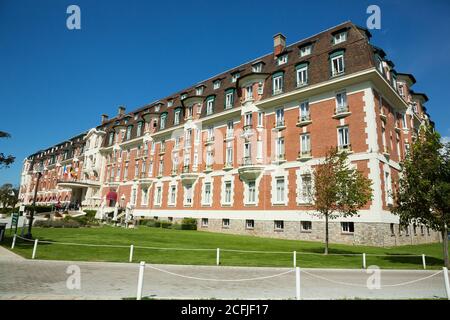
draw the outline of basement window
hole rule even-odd
[[[342,233],[354,233],[354,222],[341,222],[341,229]]]

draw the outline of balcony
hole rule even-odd
[[[229,141],[234,139],[234,131],[228,131],[227,129],[226,133],[226,137],[225,135],[224,141]]]
[[[142,174],[139,180],[139,183],[142,185],[151,186],[154,181],[154,179],[149,177],[149,176],[144,174],[143,176]]]
[[[341,152],[352,152],[351,144],[345,144],[347,145],[342,145],[338,146],[338,151]]]
[[[308,114],[302,115],[298,117],[298,120],[296,126],[299,127],[305,126],[312,123],[309,112]]]
[[[241,179],[246,180],[254,180],[261,174],[264,169],[264,167],[260,165],[257,165],[253,163],[251,157],[247,156],[248,157],[244,157],[242,161],[242,165],[238,168],[238,172],[240,176]]]
[[[181,179],[183,184],[193,184],[196,180],[198,177],[198,173],[191,172],[189,165],[185,165],[182,170]]]
[[[208,173],[213,171],[213,167],[212,164],[207,164],[205,167],[205,168],[204,172],[207,173]]]
[[[282,130],[286,128],[284,119],[279,119],[275,121],[274,126],[274,130]]]
[[[338,106],[335,111],[333,118],[338,119],[349,116],[352,113],[349,110],[349,106],[347,105],[343,106]]]
[[[308,150],[303,150],[298,153],[298,157],[297,159],[301,161],[303,161],[308,160],[312,158],[312,154],[310,149]]]
[[[286,161],[285,155],[284,153],[280,153],[275,155],[273,163],[278,164]]]
[[[214,136],[210,136],[206,138],[205,145],[210,145],[214,143],[214,138],[215,140]]]
[[[224,165],[223,171],[224,169],[225,171],[233,169],[233,163],[231,162],[226,162]]]

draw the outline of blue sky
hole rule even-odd
[[[414,91],[426,93],[431,98],[426,106],[442,136],[450,136],[450,109],[448,105],[448,90],[450,70],[450,1],[289,1],[163,1],[115,1],[93,0],[51,1],[0,0],[0,130],[10,132],[12,139],[0,139],[0,151],[17,156],[16,163],[9,169],[0,169],[0,184],[7,182],[18,184],[22,160],[31,153],[64,140],[98,124],[102,113],[114,115],[121,103],[131,110],[271,51],[274,34],[281,32],[286,35],[288,44],[296,41],[348,20],[365,27],[367,17],[366,8],[372,3],[381,7],[381,30],[372,30],[372,43],[383,48],[396,66],[397,72],[413,73],[417,80]],[[71,3],[81,7],[81,30],[70,31],[66,27],[66,9]]]

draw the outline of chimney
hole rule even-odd
[[[101,118],[102,120],[102,124],[108,121],[109,118],[107,114],[102,114]]]
[[[276,56],[285,50],[286,44],[286,38],[283,34],[279,33],[274,36],[274,56]]]
[[[118,109],[118,115],[119,117],[124,115],[125,114],[125,110],[126,110],[125,106],[119,106]]]

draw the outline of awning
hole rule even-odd
[[[106,198],[108,200],[118,201],[117,200],[117,193],[113,191],[111,191],[107,193]]]

